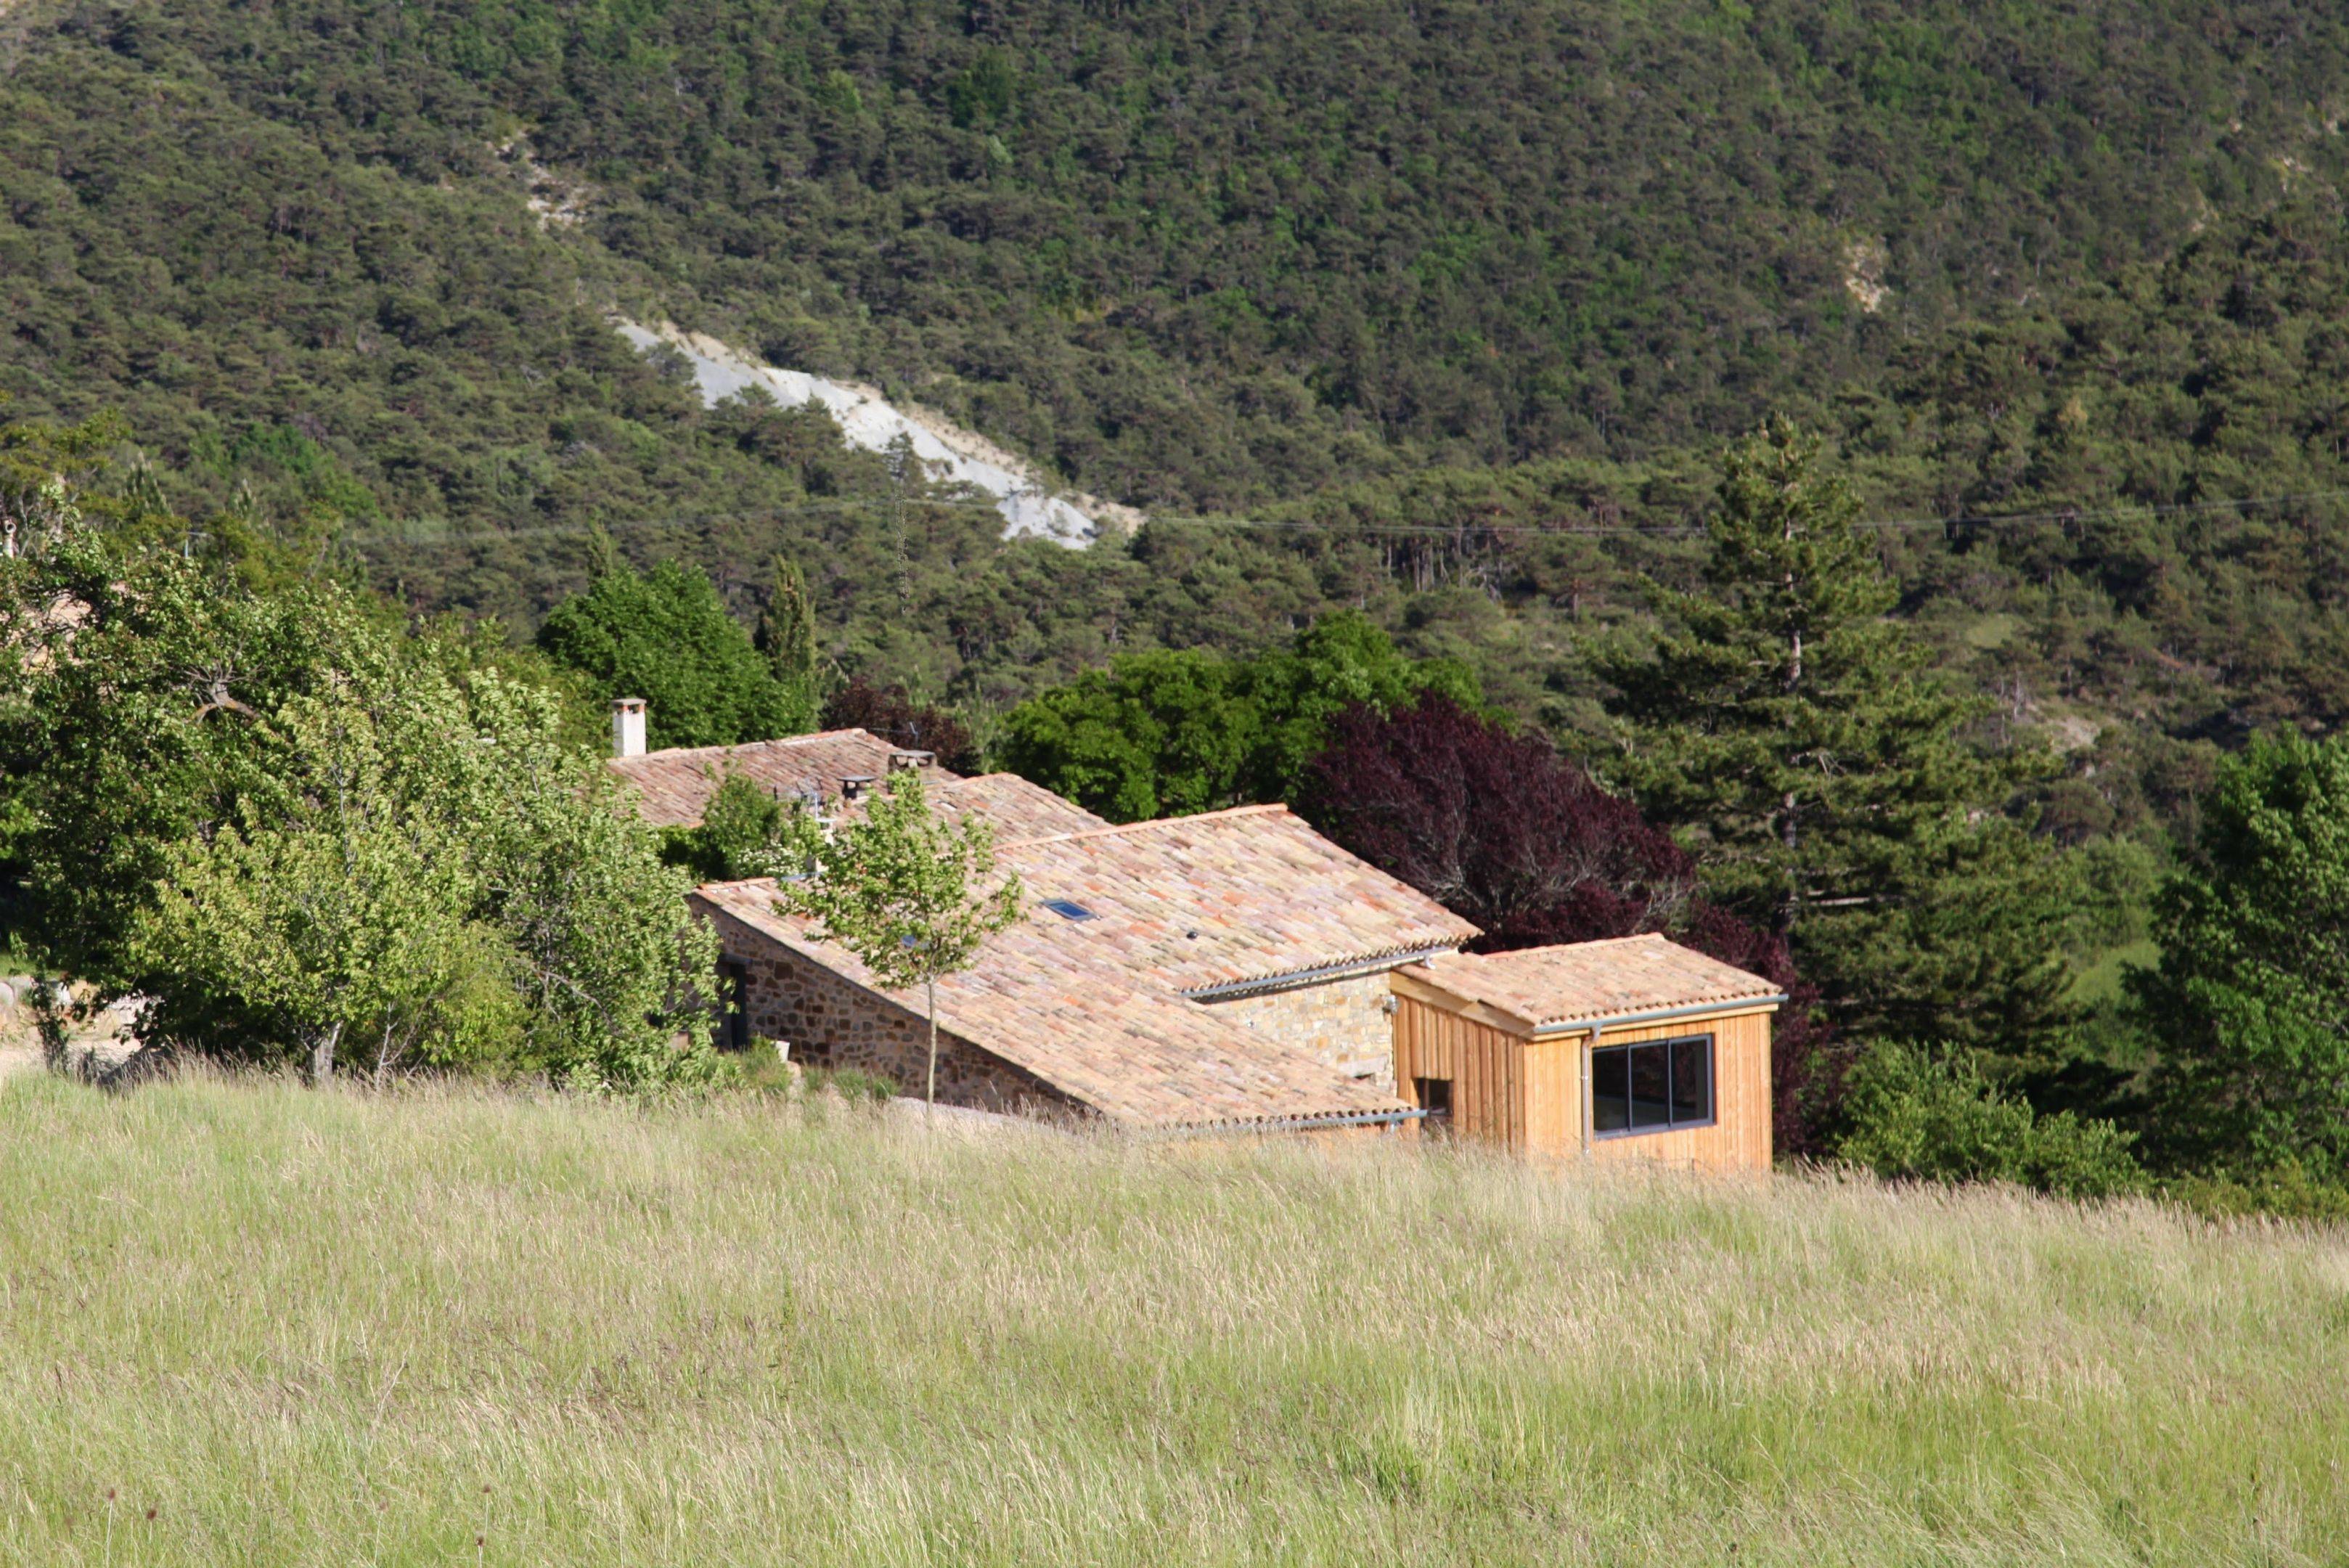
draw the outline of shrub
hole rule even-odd
[[[2267,1169],[2243,1174],[2220,1173],[2189,1177],[2164,1185],[2164,1195],[2195,1212],[2212,1218],[2238,1218],[2255,1214],[2336,1224],[2349,1223],[2349,1187],[2322,1179],[2298,1160],[2287,1160]]]
[[[941,765],[958,772],[975,772],[980,764],[979,749],[968,727],[947,709],[916,702],[902,684],[877,686],[855,676],[823,703],[821,721],[823,729],[862,728],[900,748],[932,751]]]
[[[1972,1067],[1957,1060],[1938,1059],[1913,1046],[1883,1042],[1863,1054],[1848,1075],[1847,1107],[1852,1126],[1839,1147],[1842,1157],[1892,1179],[2011,1181],[2070,1198],[2099,1197],[2145,1189],[2146,1176],[2133,1151],[2135,1137],[2108,1122],[2079,1119],[2070,1112],[2038,1116],[2027,1104],[2002,1096]]]

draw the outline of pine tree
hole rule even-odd
[[[2148,1075],[2156,1147],[2175,1168],[2216,1167],[2246,1175],[2295,1164],[2324,1182],[2349,1180],[2349,1036],[2341,1026],[2349,1007],[2349,742],[2280,730],[2261,736],[2222,765],[2184,867],[2160,895],[2156,930],[2162,950],[2158,967],[2135,971],[2129,985],[2139,1020],[2160,1048]]]
[[[1992,750],[1968,739],[1988,705],[1943,683],[1912,630],[1889,617],[1899,593],[1858,527],[1857,500],[1822,462],[1818,443],[1775,419],[1727,456],[1698,592],[1648,586],[1668,631],[1645,657],[1618,646],[1599,656],[1626,744],[1619,770],[1651,816],[1678,828],[1714,899],[1785,940],[1845,1031],[2024,1054],[2048,1042],[2063,1013],[2048,860],[2005,810],[2040,764],[2033,753]]]
[[[777,683],[788,693],[797,720],[790,732],[802,732],[814,728],[820,701],[814,613],[802,573],[792,558],[779,555],[774,561],[774,587],[757,628],[755,642],[766,658]]]

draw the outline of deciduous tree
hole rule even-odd
[[[640,696],[647,701],[647,742],[656,747],[734,744],[802,732],[808,716],[802,695],[786,688],[699,571],[667,560],[640,574],[622,562],[608,560],[585,592],[555,607],[539,630],[538,643],[550,656],[592,678],[603,697]]]
[[[1309,762],[1326,743],[1332,720],[1355,704],[1388,711],[1431,690],[1470,703],[1477,697],[1473,676],[1449,660],[1414,660],[1401,654],[1383,632],[1357,612],[1337,610],[1299,633],[1289,647],[1252,659],[1234,659],[1198,650],[1150,650],[1128,654],[1014,708],[1004,719],[1004,765],[1115,821],[1131,821],[1291,797],[1301,785]]]
[[[935,1101],[937,1023],[935,983],[968,965],[987,939],[1020,917],[1021,891],[1016,874],[995,882],[991,828],[975,816],[951,826],[931,813],[918,770],[895,771],[863,816],[812,845],[813,873],[778,879],[778,905],[817,923],[817,935],[848,948],[887,987],[925,986],[928,1027],[928,1057],[925,1099]]]

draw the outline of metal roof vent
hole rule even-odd
[[[1094,911],[1079,903],[1066,899],[1045,900],[1042,907],[1071,921],[1092,920],[1098,918]]]

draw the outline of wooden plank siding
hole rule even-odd
[[[1399,997],[1394,1022],[1396,1093],[1412,1105],[1419,1105],[1415,1078],[1448,1079],[1453,1085],[1453,1126],[1455,1132],[1517,1147],[1525,1144],[1526,1122],[1522,1077],[1516,1059],[1524,1044],[1500,1029]]]
[[[1658,1159],[1714,1171],[1768,1171],[1772,1163],[1771,1012],[1751,1010],[1724,1016],[1701,1017],[1608,1031],[1599,1043],[1604,1045],[1712,1034],[1714,1040],[1714,1121],[1709,1127],[1593,1139],[1592,1155],[1599,1159]],[[1530,1044],[1528,1051],[1579,1054],[1578,1036]]]
[[[1417,1106],[1419,1078],[1447,1078],[1453,1085],[1453,1130],[1529,1153],[1554,1158],[1580,1157],[1587,1117],[1582,1073],[1587,1030],[1533,1038],[1507,1027],[1482,1008],[1462,1008],[1434,988],[1405,983],[1395,987],[1394,1046],[1397,1093]],[[1773,1156],[1770,1051],[1771,1009],[1749,1008],[1605,1031],[1599,1045],[1710,1034],[1714,1038],[1714,1121],[1704,1127],[1591,1139],[1590,1155],[1598,1160],[1657,1159],[1716,1171],[1768,1171]]]

